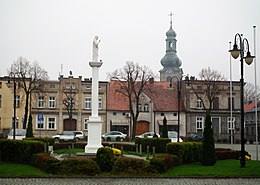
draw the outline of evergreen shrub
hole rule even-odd
[[[166,147],[167,143],[171,142],[171,140],[167,138],[139,138],[135,140],[135,144],[139,146],[140,146],[141,143],[143,152],[147,152],[146,148],[147,148],[148,145],[149,147],[149,151],[151,154],[154,146],[155,148],[155,152],[158,153],[166,153]]]
[[[31,160],[33,154],[37,153],[41,153],[44,152],[44,145],[43,143],[38,141],[24,140],[12,140],[2,139],[4,140],[0,140],[0,161],[7,162],[12,162],[19,163],[30,164]]]
[[[113,150],[109,147],[102,147],[100,148],[99,148],[96,154],[96,161],[99,167],[102,172],[108,172],[112,170],[114,163],[115,159],[114,158]]]
[[[149,170],[149,162],[142,159],[133,158],[127,157],[120,157],[115,161],[112,172],[115,174],[126,175],[136,175],[140,176],[141,175],[145,175],[149,173],[148,168]]]
[[[213,135],[213,130],[211,127],[212,123],[211,122],[211,117],[209,113],[207,111],[205,121],[205,126],[203,136],[202,149],[202,153],[201,164],[204,165],[209,165],[207,166],[213,165],[216,163],[217,159],[215,148],[214,140]]]
[[[57,174],[60,175],[71,175],[69,176],[75,175],[79,175],[94,176],[100,173],[100,171],[99,167],[97,163],[91,159],[86,158],[84,159],[76,159],[70,158],[72,159],[67,159],[63,160],[60,162],[60,166],[57,171]]]

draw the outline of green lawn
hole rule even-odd
[[[32,166],[23,164],[7,163],[0,163],[0,177],[19,177],[23,176],[29,177],[27,176],[34,177],[38,176],[40,177],[44,176],[48,176],[50,175],[44,172],[39,169]]]
[[[197,163],[187,164],[175,167],[162,174],[161,176],[211,176],[226,177],[230,177],[237,176],[235,177],[248,176],[260,176],[260,161],[246,161],[246,168],[241,168],[240,165],[240,161],[238,160],[218,160],[216,164],[213,166],[203,166],[199,163]]]
[[[213,166],[203,166],[199,163],[195,163],[183,165],[175,167],[160,175],[160,176],[165,177],[183,177],[181,176],[192,177],[196,176],[203,177],[207,176],[214,177],[243,177],[241,176],[248,177],[260,177],[260,161],[247,161],[246,168],[240,168],[239,160],[220,160]],[[0,177],[29,177],[52,176],[44,172],[39,169],[29,165],[9,163],[0,163]],[[102,177],[106,174],[101,174]],[[109,174],[106,175],[109,176]]]

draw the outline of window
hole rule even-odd
[[[102,109],[102,98],[99,98],[98,101],[98,109]]]
[[[2,98],[1,94],[0,97],[0,107],[1,109]]]
[[[203,130],[203,126],[204,128],[203,123],[203,117],[199,116],[200,117],[196,117],[196,128],[197,132],[202,132]]]
[[[51,96],[50,98],[49,96],[49,108],[55,108],[55,97]]]
[[[67,90],[68,89],[70,88],[70,84],[68,83],[67,82],[65,86]]]
[[[146,104],[144,106],[144,112],[149,112],[149,106],[150,105]]]
[[[56,121],[55,117],[49,117],[48,120],[48,129],[52,130],[56,129]]]
[[[213,109],[215,110],[219,109],[219,97],[214,97],[213,102]]]
[[[55,85],[54,84],[50,84],[50,88],[55,88]]]
[[[44,108],[44,97],[43,96],[39,96],[38,99],[38,108]]]
[[[0,82],[0,90],[2,87],[2,82]]]
[[[91,109],[91,98],[87,98],[89,97],[85,98],[85,109]]]
[[[197,99],[196,106],[198,108],[202,108],[202,100],[201,99]]]
[[[116,115],[116,112],[113,112],[113,115]]]
[[[75,89],[76,87],[75,83],[72,83],[72,89]]]
[[[161,113],[161,116],[164,116],[164,113]]]
[[[84,130],[88,130],[88,124],[87,124],[89,120],[89,118],[84,118]]]
[[[173,113],[174,117],[178,116],[177,115],[177,113]]]
[[[229,117],[227,118],[228,126],[228,131],[232,129],[234,130],[235,126],[235,117],[232,117],[232,121],[231,122],[231,117]]]
[[[42,116],[43,117],[39,120],[37,117],[36,128],[37,129],[44,129],[44,117]]]
[[[142,109],[142,105],[140,104],[138,104],[138,109],[141,113]]]
[[[20,106],[20,96],[18,94],[15,98],[15,104],[16,108],[19,108]]]

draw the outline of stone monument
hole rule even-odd
[[[92,61],[88,63],[92,68],[92,88],[91,103],[92,107],[91,110],[91,116],[89,117],[88,126],[88,142],[86,146],[85,147],[85,153],[88,154],[96,154],[98,148],[102,147],[101,140],[101,136],[102,124],[101,119],[98,114],[98,91],[99,71],[99,66],[100,68],[102,64],[102,60],[98,61],[98,45],[100,41],[97,36],[95,36],[93,42],[93,50]]]

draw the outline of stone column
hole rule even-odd
[[[91,112],[91,116],[89,117],[88,126],[88,143],[85,147],[85,153],[88,154],[96,154],[98,148],[102,147],[101,142],[101,136],[102,124],[101,119],[98,114],[98,96],[99,92],[98,88],[99,74],[99,66],[100,68],[102,64],[101,60],[100,62],[94,62],[96,61],[92,62],[89,62],[89,64],[92,68],[92,88],[91,105],[92,107]]]

